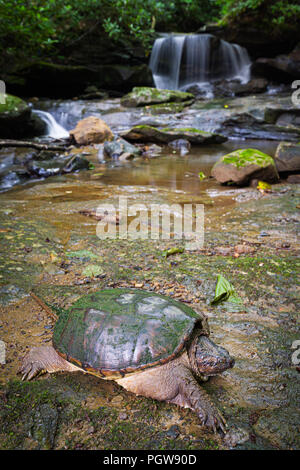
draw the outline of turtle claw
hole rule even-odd
[[[22,363],[18,371],[19,374],[22,374],[22,381],[27,380],[31,380],[42,373],[46,372],[42,365],[39,361],[35,359],[35,352],[36,351],[32,350],[30,352],[26,354],[22,361]]]
[[[22,381],[26,380],[30,380],[34,378],[35,376],[39,375],[42,371],[42,369],[37,364],[30,362],[27,363],[22,365],[19,370],[18,373],[22,374]]]
[[[227,425],[227,424],[225,419],[220,412],[216,409],[211,409],[206,411],[202,410],[201,410],[200,414],[198,411],[198,415],[200,419],[202,424],[214,432],[214,434],[217,434],[219,428],[225,435],[227,431],[226,429]]]

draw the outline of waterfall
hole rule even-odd
[[[46,123],[47,127],[47,136],[48,136],[55,139],[59,139],[68,138],[70,133],[59,124],[57,122],[51,114],[47,112],[39,110],[34,110],[32,111],[36,114]]]
[[[185,89],[192,85],[207,84],[217,80],[226,79],[237,79],[244,83],[250,80],[250,68],[251,62],[247,50],[235,44],[230,43],[209,34],[173,35],[174,34],[156,39],[152,51],[149,65],[153,75],[154,82],[157,88],[164,89]]]

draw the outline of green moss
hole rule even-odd
[[[263,168],[271,165],[275,165],[274,161],[272,157],[258,150],[254,149],[239,149],[225,156],[221,159],[222,163],[234,165],[236,168],[241,168],[246,166],[250,164],[254,164],[259,166]]]
[[[121,99],[121,104],[128,107],[143,106],[159,104],[166,103],[181,102],[189,100],[194,100],[194,96],[192,94],[184,92],[171,90],[162,90],[150,87],[134,87],[132,91],[126,95]]]
[[[0,116],[4,114],[19,113],[26,110],[28,107],[27,103],[25,102],[21,99],[17,97],[12,95],[6,94],[5,95],[1,93],[0,96],[0,104],[4,101],[6,102],[0,105]]]
[[[188,100],[181,103],[172,102],[160,104],[152,105],[147,108],[151,113],[152,114],[160,114],[177,113],[182,112],[185,107],[190,105],[191,103],[192,105],[192,100]]]
[[[211,135],[211,133],[195,128],[164,128],[159,131],[168,133],[171,132],[175,132],[176,134],[181,133],[190,133],[202,135],[207,136],[207,135]]]

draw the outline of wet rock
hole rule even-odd
[[[289,175],[287,179],[287,182],[291,184],[300,184],[300,174],[296,174],[294,175]]]
[[[264,117],[265,122],[269,124],[274,124],[278,127],[287,127],[294,128],[295,130],[299,129],[300,125],[300,108],[295,107],[291,105],[287,106],[277,105],[279,106],[268,106],[265,108]]]
[[[252,178],[259,178],[267,182],[275,182],[279,180],[279,177],[272,157],[255,149],[241,149],[233,152],[220,158],[218,162],[212,167],[211,175],[217,179],[221,183],[228,183],[232,182],[238,185],[246,185]]]
[[[175,439],[179,436],[180,432],[179,427],[176,425],[172,425],[165,434],[168,438]]]
[[[198,100],[205,99],[211,97],[212,97],[211,88],[210,86],[194,84],[190,86],[185,90],[185,91],[192,94]]]
[[[160,155],[162,151],[162,147],[159,146],[155,144],[151,144],[153,145],[147,145],[143,147],[143,156],[149,158],[151,158],[156,157]]]
[[[248,441],[250,437],[249,432],[245,429],[239,426],[233,426],[226,434],[224,438],[224,441],[228,447],[232,448],[238,446],[236,445],[242,444]]]
[[[285,142],[281,142],[278,146],[276,150],[275,159],[275,164],[277,168],[278,172],[295,172],[300,171],[300,143],[296,144]]]
[[[146,125],[138,125],[140,126],[135,126],[128,131],[121,132],[121,135],[129,140],[143,142],[168,143],[174,140],[180,139],[184,139],[191,143],[196,144],[220,143],[224,142],[228,139],[222,135],[212,133],[193,128],[163,128],[159,129]]]
[[[50,159],[44,160],[33,160],[27,163],[27,167],[29,174],[34,175],[45,178],[56,175],[61,174],[70,173],[76,171],[85,169],[89,169],[89,162],[84,157],[76,156],[73,158],[69,156],[67,158],[64,156],[62,157],[58,157]]]
[[[106,141],[104,144],[104,151],[106,155],[112,158],[126,159],[132,159],[137,157],[141,155],[142,151],[138,148],[120,137],[115,137],[113,141]]]
[[[291,409],[287,410],[283,408],[277,410],[273,410],[273,412],[260,417],[254,427],[255,432],[269,441],[274,446],[281,449],[291,449],[295,450],[300,448],[300,433],[299,414],[299,410],[295,409],[291,413]]]
[[[78,123],[74,129],[70,131],[70,135],[77,145],[87,145],[93,143],[101,143],[105,141],[113,139],[113,133],[107,125],[103,120],[94,116],[90,116],[78,122]]]
[[[295,109],[288,108],[291,109],[288,114],[290,116],[289,121],[294,121],[294,125],[279,120],[272,124],[266,114],[268,111],[267,107],[266,110],[265,117],[258,116],[251,112],[234,113],[227,118],[225,118],[216,131],[225,135],[232,137],[236,137],[250,139],[286,140],[295,141],[299,141],[300,135],[299,126],[295,125],[298,118],[299,111]],[[281,107],[277,111],[280,115],[285,113],[284,112]]]
[[[18,301],[20,299],[25,297],[29,295],[29,294],[24,291],[25,290],[15,285],[4,285],[0,287],[0,304],[3,305],[8,305],[9,303]]]
[[[24,168],[17,166],[13,165],[8,169],[0,173],[0,191],[3,191],[8,190],[14,186],[24,183],[30,176],[30,173]]]
[[[244,96],[253,94],[262,93],[266,91],[268,85],[268,81],[263,78],[255,78],[244,84],[237,80],[228,81],[224,80],[219,84],[214,87],[214,92],[215,96]]]
[[[191,146],[190,142],[188,140],[184,139],[179,139],[169,142],[168,146],[173,149],[179,152],[182,156],[188,153],[189,153]]]
[[[49,450],[53,448],[58,422],[58,412],[56,408],[49,404],[45,403],[40,405],[37,410],[33,413],[30,432],[30,437],[38,441],[39,445],[39,449],[44,449]]]
[[[183,102],[189,100],[193,100],[193,95],[189,93],[179,91],[169,90],[160,90],[155,88],[147,87],[134,87],[132,92],[122,97],[121,102],[122,105],[128,107],[135,107],[142,106],[159,104],[164,103],[174,103]]]
[[[79,99],[86,100],[93,100],[98,99],[96,100],[108,99],[108,93],[103,91],[97,90],[99,89],[95,86],[92,85],[85,88],[83,95],[79,95]]]
[[[266,77],[271,80],[280,82],[289,83],[294,79],[299,78],[300,72],[300,44],[298,44],[294,50],[289,54],[283,55],[279,55],[274,58],[260,58],[255,61],[252,66],[251,71],[253,75]]]

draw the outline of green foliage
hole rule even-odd
[[[284,31],[285,27],[297,25],[300,19],[300,6],[298,1],[276,0],[217,0],[218,5],[221,7],[221,12],[223,16],[221,23],[226,24],[236,21],[247,21],[250,17],[253,22],[253,17],[257,18],[257,28],[267,27],[269,29],[273,29],[276,33],[276,27],[281,27],[282,31]]]
[[[90,31],[97,29],[101,31],[114,41],[130,41],[139,43],[147,50],[153,42],[152,34],[158,24],[161,28],[183,30],[186,25],[187,30],[212,18],[212,14],[216,11],[216,0],[206,0],[199,2],[192,0],[175,1],[167,2],[152,0],[74,0],[70,1],[60,0],[33,0],[0,0],[0,42],[5,56],[23,56],[27,57],[38,56],[44,56],[52,52],[58,53],[60,48],[73,43]]]
[[[200,2],[196,0],[174,0],[170,1],[142,0],[47,0],[0,0],[0,43],[2,60],[6,61],[10,58],[27,58],[44,57],[53,54],[58,58],[63,58],[64,49],[68,46],[76,43],[83,37],[92,32],[98,32],[112,41],[123,45],[129,43],[143,46],[146,52],[150,50],[153,40],[153,31],[195,31],[202,25],[210,21],[215,21],[223,14],[223,23],[239,22],[247,16],[258,18],[258,26],[284,29],[286,24],[296,24],[300,16],[300,7],[297,1],[277,0],[204,0]]]

